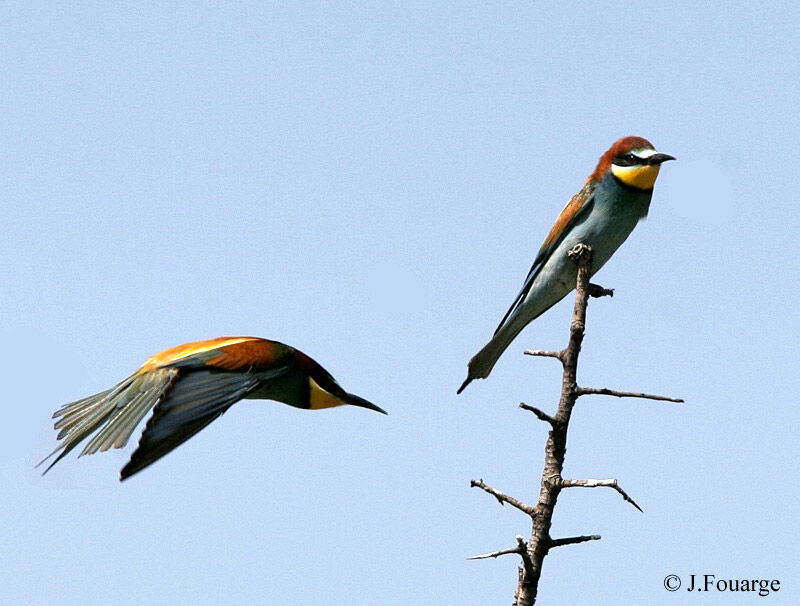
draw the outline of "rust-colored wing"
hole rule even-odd
[[[543,265],[561,242],[580,216],[590,209],[593,201],[593,194],[597,185],[597,181],[589,180],[582,189],[569,200],[559,215],[538,252],[531,268],[521,289],[496,329],[494,334],[497,334],[508,319],[518,308],[527,296],[535,278]]]

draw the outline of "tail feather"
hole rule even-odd
[[[176,369],[160,369],[143,375],[133,375],[125,379],[113,388],[63,406],[53,415],[57,420],[54,427],[61,430],[56,438],[62,442],[46,457],[37,466],[41,465],[55,454],[60,453],[45,470],[44,474],[85,439],[99,429],[99,431],[87,445],[81,454],[91,454],[99,450],[104,451],[113,446],[118,448],[124,446],[137,424],[159,399],[178,373]]]
[[[475,379],[483,379],[488,377],[494,366],[499,358],[526,324],[511,322],[501,328],[492,338],[468,363],[468,376],[456,393],[459,394]]]

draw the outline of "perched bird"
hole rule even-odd
[[[469,362],[467,378],[459,389],[458,394],[475,378],[487,378],[498,359],[511,342],[524,327],[559,301],[576,287],[577,265],[565,254],[576,244],[583,243],[592,247],[593,251],[591,272],[592,276],[603,266],[632,231],[637,223],[647,215],[655,182],[662,162],[676,159],[669,155],[657,152],[649,141],[641,137],[629,136],[616,141],[601,157],[595,170],[588,178],[581,190],[570,199],[555,222],[539,251],[520,291],[490,340]]]
[[[385,413],[381,408],[355,395],[345,392],[327,371],[307,355],[282,343],[254,337],[222,337],[173,347],[151,357],[134,373],[110,389],[63,406],[53,414],[59,440],[64,440],[40,465],[57,452],[63,451],[47,468],[44,473],[86,438],[99,429],[82,451],[81,455],[124,447],[136,427],[149,410],[154,409],[131,459],[122,469],[120,479],[124,480],[156,461],[198,432],[242,398],[275,400],[298,408],[319,409],[349,404]]]

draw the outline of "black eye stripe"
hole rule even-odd
[[[647,162],[643,159],[638,157],[631,153],[618,156],[613,159],[613,164],[623,167],[638,165],[642,165]]]

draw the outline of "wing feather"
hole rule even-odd
[[[496,329],[494,335],[498,333],[509,318],[519,307],[526,297],[537,275],[549,257],[562,241],[571,228],[582,215],[590,209],[593,201],[593,194],[597,182],[588,182],[584,187],[567,202],[545,240],[540,248],[522,287]]]
[[[121,472],[121,480],[126,479],[156,461],[194,435],[222,414],[231,406],[258,386],[260,380],[258,376],[247,373],[233,373],[215,370],[197,370],[183,375],[157,405],[147,423],[137,448]]]

